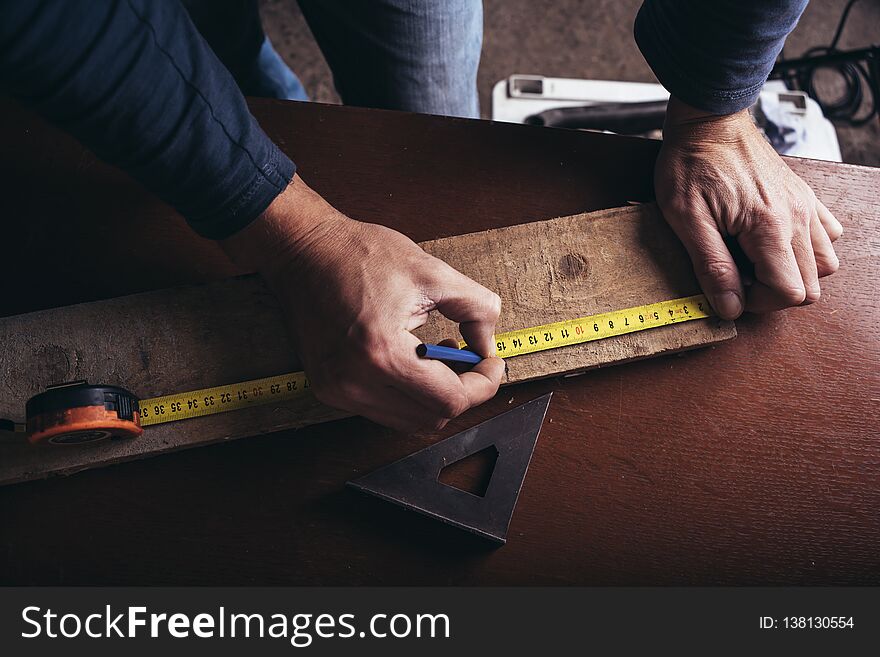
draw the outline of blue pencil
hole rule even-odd
[[[468,350],[441,346],[432,344],[419,344],[416,349],[417,355],[421,357],[445,361],[458,362],[470,364],[477,364],[484,359],[474,352]]]

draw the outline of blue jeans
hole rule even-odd
[[[268,38],[264,35],[261,47],[255,60],[245,76],[238,83],[245,95],[288,100],[309,101],[308,95],[299,79],[284,62],[272,46]]]
[[[466,117],[478,117],[479,111],[476,80],[482,42],[482,1],[475,0],[298,0],[302,11],[333,73],[336,87],[344,104]],[[265,39],[252,75],[240,83],[245,93],[300,100],[307,99],[299,81]]]

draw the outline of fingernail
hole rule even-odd
[[[715,309],[722,318],[729,319],[733,319],[739,316],[742,311],[742,303],[738,295],[733,292],[723,292],[714,296],[714,304]]]

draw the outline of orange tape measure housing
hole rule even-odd
[[[112,438],[135,438],[142,435],[137,398],[125,389],[114,386],[90,385],[83,380],[50,388],[29,400],[27,407],[27,430],[29,442],[33,444],[79,444]]]
[[[124,420],[119,418],[115,411],[109,411],[103,407],[88,406],[58,411],[51,411],[28,419],[27,424],[28,440],[33,444],[46,442],[54,444],[79,444],[113,437],[124,438],[136,438],[143,434],[143,429],[139,423],[139,415],[135,412],[132,420]]]

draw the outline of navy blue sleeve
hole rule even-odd
[[[646,0],[639,11],[634,28],[635,38],[643,54],[659,80],[675,97],[698,109],[717,114],[729,114],[750,106],[755,102],[787,35],[793,30],[809,0]]]
[[[254,220],[289,183],[296,167],[259,128],[235,82],[198,33],[179,1],[123,0],[0,0],[0,87],[77,137],[101,158],[125,170],[152,191],[175,207],[200,235],[218,240],[229,236]]]

